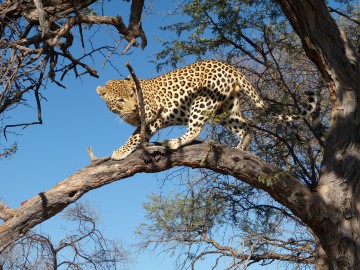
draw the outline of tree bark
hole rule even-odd
[[[307,55],[317,66],[328,84],[331,97],[333,101],[332,116],[323,158],[319,183],[317,190],[319,199],[325,208],[315,205],[311,206],[311,211],[301,219],[311,228],[318,238],[328,258],[321,257],[316,269],[360,269],[360,188],[359,184],[360,176],[360,124],[359,120],[360,112],[359,102],[360,84],[359,56],[331,16],[323,0],[276,0],[282,7],[284,12],[302,41],[303,47]]]

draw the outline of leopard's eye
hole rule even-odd
[[[118,98],[118,102],[124,102],[124,99],[120,98],[119,100]]]

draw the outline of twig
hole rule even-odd
[[[111,51],[105,59],[103,64],[102,67],[103,70],[108,60],[113,53],[117,50],[123,39],[124,38],[120,38],[118,42],[114,48],[112,51],[111,49]]]
[[[338,10],[331,7],[328,7],[330,12],[332,12],[336,13],[341,16],[342,16],[351,21],[359,25],[360,25],[360,21],[356,19],[355,19],[348,15]]]
[[[140,147],[144,147],[144,145],[146,141],[146,124],[145,111],[143,95],[139,79],[137,77],[134,70],[129,62],[126,62],[125,65],[128,68],[131,75],[135,83],[136,88],[137,90],[137,94],[139,103],[140,111]]]
[[[93,162],[99,159],[94,155],[92,148],[93,147],[88,147],[87,150],[88,153],[90,158],[91,162]]]
[[[6,125],[3,131],[3,132],[5,139],[7,139],[6,134],[6,129],[9,128],[23,126],[23,128],[25,128],[30,125],[36,125],[40,124],[40,125],[44,122],[42,121],[41,104],[39,94],[39,90],[42,84],[43,79],[44,75],[45,69],[47,65],[49,58],[47,57],[44,61],[43,65],[41,69],[39,77],[38,82],[34,91],[35,95],[36,102],[37,106],[37,115],[38,121],[31,122],[27,123],[17,124],[10,125]]]
[[[110,156],[104,158],[100,158],[96,157],[94,153],[93,152],[92,147],[88,147],[87,150],[88,153],[91,161],[92,165],[97,165],[101,163],[112,159],[111,158]]]

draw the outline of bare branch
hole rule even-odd
[[[125,65],[128,69],[134,81],[136,86],[140,112],[140,146],[144,148],[144,144],[146,141],[146,118],[144,100],[140,82],[136,75],[134,70],[129,62],[126,62]]]
[[[0,269],[57,269],[62,268],[85,269],[114,269],[119,269],[120,265],[126,265],[129,259],[129,253],[124,249],[122,243],[114,239],[109,239],[105,237],[101,229],[98,225],[99,221],[97,214],[88,203],[75,203],[75,205],[66,209],[62,214],[65,224],[73,223],[73,229],[62,236],[58,242],[54,242],[51,236],[41,231],[33,230],[17,241],[0,256]],[[66,249],[65,256],[63,250]]]
[[[133,0],[132,2],[131,9],[131,13],[130,17],[129,28],[138,38],[138,35],[141,39],[141,49],[144,49],[147,45],[147,39],[145,34],[142,28],[141,22],[142,18],[141,17],[142,11],[144,7],[144,0]]]
[[[155,115],[155,116],[148,120],[146,120],[146,114],[143,96],[141,85],[139,80],[136,75],[134,70],[129,62],[126,62],[125,65],[128,68],[133,80],[134,80],[136,87],[140,110],[140,147],[144,147],[147,140],[149,139],[146,133],[146,129],[148,125],[154,122],[155,122],[162,112],[164,108],[162,106]]]
[[[42,34],[43,37],[44,35],[44,34],[48,32],[49,28],[48,22],[46,19],[45,15],[45,11],[41,0],[34,0],[35,6],[38,14],[39,22]]]
[[[55,76],[60,73],[60,81],[71,69],[77,77],[87,74],[98,78],[97,71],[84,61],[99,51],[102,55],[104,50],[110,51],[113,55],[120,43],[115,46],[104,46],[100,48],[93,48],[91,52],[85,53],[81,57],[77,57],[71,50],[75,38],[79,37],[84,49],[83,32],[82,26],[103,25],[111,26],[120,36],[120,40],[126,40],[128,43],[124,50],[128,50],[133,46],[140,45],[137,40],[140,36],[143,49],[146,45],[146,38],[141,26],[141,16],[145,1],[133,0],[130,12],[129,26],[126,26],[121,16],[91,16],[83,10],[93,4],[96,0],[87,0],[83,1],[77,0],[71,1],[67,0],[63,1],[54,0],[44,1],[40,0],[20,1],[7,0],[0,3],[0,66],[3,72],[0,76],[3,81],[3,89],[0,94],[0,114],[20,104],[30,105],[23,97],[24,93],[29,93],[38,85],[46,85],[42,82],[49,79],[60,87],[64,87]],[[36,102],[38,110],[38,121],[33,121],[28,123],[4,124],[5,128],[0,128],[5,133],[7,128],[42,124],[39,103]],[[40,88],[32,93],[38,101]],[[75,26],[80,36],[72,34]],[[40,25],[40,33],[34,28]],[[42,78],[38,80],[40,73]]]
[[[6,125],[3,131],[5,139],[6,137],[6,129],[11,127],[15,127],[22,126],[25,128],[28,126],[33,125],[42,124],[41,104],[39,94],[39,90],[41,86],[41,84],[44,78],[44,75],[45,69],[47,65],[48,59],[45,59],[45,60],[42,67],[38,81],[38,83],[34,91],[35,92],[35,96],[37,108],[37,117],[38,121],[25,123],[20,124]]]
[[[99,159],[94,155],[92,148],[93,147],[88,147],[87,150],[88,153],[90,158],[91,162],[93,162]]]
[[[330,12],[332,12],[336,13],[341,16],[342,16],[347,19],[351,21],[356,24],[360,25],[360,21],[354,18],[353,18],[346,14],[342,12],[337,9],[331,8],[333,7],[328,7]]]

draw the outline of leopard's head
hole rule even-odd
[[[104,87],[98,86],[96,90],[98,94],[102,97],[111,111],[117,114],[125,121],[131,124],[136,125],[139,119],[139,109],[135,86],[132,80],[128,79],[122,80],[111,80],[106,83]]]

